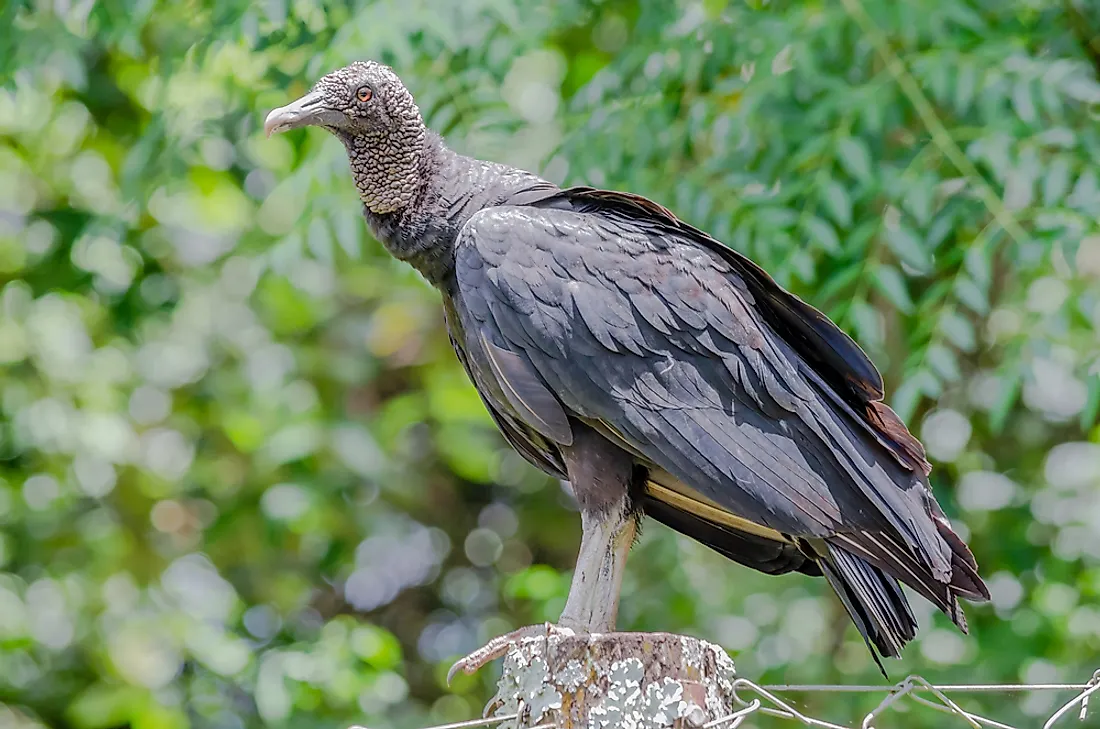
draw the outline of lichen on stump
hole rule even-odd
[[[489,710],[498,717],[519,713],[519,717],[500,724],[503,729],[518,729],[547,724],[563,729],[691,729],[731,714],[734,666],[728,655],[716,645],[694,638],[666,633],[610,633],[567,636],[556,634],[526,638],[512,645],[504,661],[503,673]]]

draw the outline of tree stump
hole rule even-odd
[[[546,725],[566,729],[693,729],[732,713],[734,666],[728,655],[718,646],[695,638],[665,633],[611,633],[567,636],[553,635],[526,638],[512,645],[506,659],[496,695],[488,707],[493,716],[519,716],[498,725],[505,729],[520,729]]]

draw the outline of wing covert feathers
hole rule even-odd
[[[573,442],[573,434],[565,412],[557,398],[548,390],[523,356],[495,345],[482,334],[482,339],[490,366],[507,399],[520,414],[522,419],[542,435],[561,445],[568,446]]]

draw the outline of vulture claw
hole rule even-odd
[[[546,623],[537,625],[526,626],[509,633],[494,638],[480,648],[461,658],[452,665],[447,674],[447,686],[460,671],[468,675],[472,675],[485,665],[506,655],[512,647],[527,639],[542,637],[548,638],[553,635],[564,636],[571,636],[576,633],[571,629],[560,627],[551,623]]]

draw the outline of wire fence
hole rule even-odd
[[[902,708],[907,703],[941,712],[958,720],[950,726],[968,726],[974,729],[1052,729],[1056,725],[1070,727],[1073,715],[1082,725],[1089,717],[1090,699],[1100,692],[1100,668],[1084,684],[958,684],[937,686],[920,676],[913,675],[892,686],[860,685],[760,685],[743,677],[733,680],[733,695],[735,703],[730,714],[703,724],[698,729],[736,729],[755,716],[770,716],[804,726],[825,729],[880,729],[890,725],[877,722],[890,712]],[[1071,693],[1071,697],[1062,704],[1040,724],[1010,724],[967,710],[948,695],[1004,693],[1009,694],[1029,692]],[[887,693],[881,702],[857,724],[840,724],[811,716],[796,708],[790,695],[803,695],[812,693],[863,694]],[[525,713],[522,704],[518,712],[427,727],[422,729],[471,729],[475,727],[489,727],[520,720]],[[543,722],[527,726],[521,725],[522,729],[559,729],[555,722]],[[1090,722],[1085,726],[1100,726],[1099,722]],[[1100,715],[1100,711],[1093,711],[1093,719]]]

